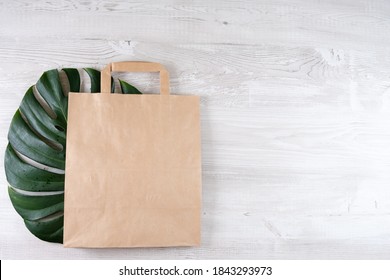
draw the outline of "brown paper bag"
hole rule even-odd
[[[64,236],[64,247],[139,247],[194,246],[200,244],[201,172],[199,98],[195,96],[178,96],[169,94],[169,80],[167,71],[160,64],[145,62],[119,62],[108,65],[101,73],[101,94],[78,93],[70,93],[69,98],[65,183]],[[135,95],[127,94],[110,94],[111,71],[124,72],[160,72],[161,95],[151,94]]]

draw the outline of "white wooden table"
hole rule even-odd
[[[4,157],[9,123],[28,87],[36,82],[43,71],[54,68],[71,67],[101,67],[108,62],[126,60],[160,61],[170,70],[173,93],[189,93],[201,96],[203,167],[203,211],[202,247],[195,248],[88,250],[84,249],[63,249],[61,245],[42,242],[29,233],[9,201],[3,164],[0,160],[0,259],[31,259],[161,259],[258,258],[269,259],[366,258],[381,259],[390,257],[390,2],[385,0],[291,1],[153,1],[72,1],[14,1],[0,0],[0,158]],[[157,91],[157,76],[137,74],[126,79],[145,91]]]

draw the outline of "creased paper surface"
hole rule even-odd
[[[142,247],[195,246],[200,244],[201,174],[201,158],[199,100],[198,96],[156,95],[149,94],[139,95],[71,93],[69,97],[65,189],[64,247]]]

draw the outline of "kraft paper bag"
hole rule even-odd
[[[161,64],[146,62],[120,62],[110,64],[101,72],[101,93],[96,94],[84,93],[69,93],[65,188],[64,225],[64,247],[155,247],[178,246],[196,246],[200,244],[201,176],[201,154],[200,131],[199,100],[198,96],[179,96],[170,94],[168,73]],[[160,94],[110,94],[111,71],[124,72],[160,72]]]

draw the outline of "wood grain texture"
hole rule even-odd
[[[164,63],[171,74],[172,93],[201,95],[203,187],[202,247],[195,248],[92,250],[78,249],[64,249],[59,245],[42,242],[31,236],[12,207],[7,194],[4,171],[0,173],[0,259],[26,258],[39,259],[136,259],[185,258],[194,259],[227,258],[298,259],[382,259],[390,257],[390,7],[389,1],[359,0],[327,1],[158,1],[4,1],[0,2],[0,158],[4,157],[9,123],[25,91],[36,82],[42,72],[51,68],[74,67],[101,67],[109,62],[124,60],[144,60]],[[127,74],[120,76],[148,93],[158,90],[157,74]]]

